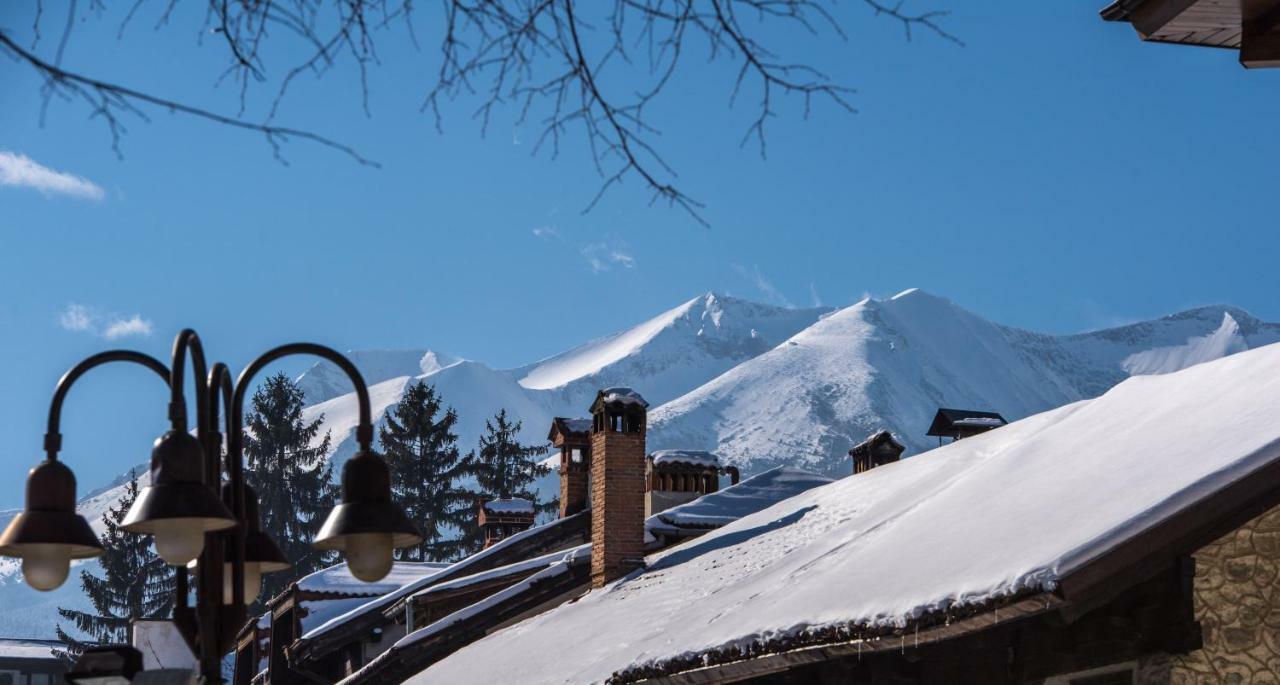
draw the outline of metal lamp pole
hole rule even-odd
[[[393,549],[417,544],[422,536],[390,497],[390,473],[383,459],[372,451],[373,428],[367,385],[354,365],[334,349],[306,342],[275,347],[251,362],[234,383],[226,364],[207,366],[199,335],[187,328],[175,338],[171,368],[142,353],[120,350],[100,353],[80,362],[65,374],[55,388],[45,440],[46,460],[32,469],[28,478],[26,507],[0,535],[0,555],[22,558],[27,583],[40,590],[53,590],[66,580],[71,559],[98,556],[104,551],[84,518],[75,513],[75,477],[56,457],[61,448],[60,419],[62,402],[73,383],[87,371],[108,362],[125,361],[143,365],[161,376],[170,388],[170,430],[156,440],[152,454],[149,485],[142,489],[120,526],[126,531],[154,535],[159,555],[177,568],[174,623],[199,659],[202,680],[209,685],[221,683],[221,659],[233,646],[236,633],[247,619],[245,577],[248,563],[257,574],[287,568],[287,562],[272,540],[257,529],[256,506],[245,484],[243,468],[243,406],[250,382],[265,366],[286,356],[304,354],[320,357],[338,366],[353,382],[359,407],[358,452],[343,467],[340,503],[335,506],[313,543],[318,548],[345,552],[352,574],[363,581],[379,581],[390,569]],[[196,435],[188,433],[184,377],[188,357],[193,368],[196,393]],[[196,559],[196,606],[189,606],[188,562]],[[219,430],[219,417],[225,417],[226,459],[221,458],[224,434]]]

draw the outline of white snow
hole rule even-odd
[[[415,594],[431,584],[434,574],[410,582],[391,592],[371,600],[304,633],[301,639],[308,639],[331,630],[355,617],[373,611],[379,611],[406,596]],[[558,519],[541,526],[536,526],[506,538],[490,547],[441,569],[440,573],[449,573],[451,577],[458,577],[468,569],[492,555],[533,535],[551,526],[558,525],[568,519]]]
[[[555,551],[542,556],[529,559],[435,584],[414,594],[415,597],[454,590],[467,587],[492,580],[546,567],[564,559],[567,551]],[[576,554],[589,553],[590,543],[567,550]]]
[[[1053,590],[1058,579],[1178,511],[1280,457],[1280,345],[1273,345],[1164,375],[1132,377],[1095,400],[1077,402],[920,455],[808,491],[685,544],[648,557],[648,567],[582,598],[478,640],[409,680],[413,683],[501,681],[518,672],[525,684],[603,682],[620,669],[835,625],[900,626],[922,612],[981,602],[1025,591]]]
[[[53,653],[55,649],[59,651],[65,651],[64,643],[48,640],[27,639],[15,638],[0,638],[0,658],[9,659],[28,659],[55,660],[59,658]]]
[[[660,450],[649,453],[654,465],[681,463],[696,466],[702,466],[716,469],[720,464],[718,456],[712,452],[697,450]]]
[[[381,580],[371,583],[358,580],[350,572],[346,562],[342,562],[305,576],[296,581],[300,589],[315,592],[325,592],[358,595],[367,595],[388,593],[408,583],[433,576],[449,565],[445,563],[397,561],[393,563],[391,571]]]
[[[810,489],[833,482],[830,478],[792,467],[776,467],[726,488],[651,516],[646,521],[645,526],[648,533],[672,532],[675,528],[711,528],[725,525]]]
[[[484,504],[484,508],[489,511],[496,513],[534,513],[534,503],[526,498],[512,498],[501,498],[489,501]]]
[[[1051,336],[994,324],[940,297],[913,288],[887,300],[866,300],[831,314],[768,352],[743,363],[689,393],[650,410],[649,448],[709,449],[747,474],[776,465],[796,465],[836,476],[848,473],[847,450],[874,430],[889,429],[912,455],[937,445],[924,434],[939,406],[992,408],[1011,420],[1100,394],[1130,375],[1123,364],[1135,354],[1182,343],[1217,331],[1218,348],[1233,352],[1244,343],[1223,346],[1225,313],[1239,324],[1239,337],[1251,347],[1280,341],[1280,326],[1260,322],[1240,310],[1217,307],[1199,309],[1153,321],[1079,335]],[[1170,368],[1213,356],[1182,355]]]
[[[1248,349],[1248,345],[1240,332],[1239,325],[1229,312],[1223,312],[1221,325],[1214,332],[1207,335],[1189,338],[1184,345],[1161,347],[1129,355],[1122,363],[1122,367],[1132,375],[1158,374],[1171,372]]]
[[[601,398],[605,403],[633,404],[648,408],[649,404],[637,391],[629,387],[615,386],[600,390]]]
[[[953,421],[951,425],[960,426],[998,427],[1007,424],[1004,420],[992,417],[967,417]]]

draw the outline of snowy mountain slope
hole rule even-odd
[[[914,453],[937,444],[922,434],[939,406],[996,410],[1012,420],[1077,400],[1097,396],[1131,374],[1169,372],[1241,350],[1280,341],[1280,328],[1230,307],[1205,307],[1157,320],[1085,334],[1055,337],[991,323],[942,298],[912,289],[884,301],[865,300],[831,315],[769,352],[744,363],[699,388],[651,411],[650,447],[715,450],[749,474],[780,464],[803,466],[835,475],[848,471],[846,450],[874,429],[891,428]]]
[[[644,388],[644,394],[654,404],[679,396],[738,364],[763,352],[820,319],[830,308],[789,309],[706,293],[637,326],[530,365],[512,370],[494,370],[479,362],[463,361],[430,352],[356,352],[348,353],[371,385],[374,419],[378,422],[410,381],[431,383],[458,415],[459,448],[465,451],[475,447],[488,419],[505,407],[509,415],[524,422],[522,438],[529,442],[543,442],[551,418],[558,415],[583,416],[600,387],[630,383]],[[309,420],[322,414],[333,438],[331,455],[339,464],[354,453],[355,395],[347,390],[341,394],[309,406],[303,415]],[[320,393],[348,382],[328,363],[314,366],[298,378],[305,391]],[[416,366],[424,371],[386,376]]]
[[[676,398],[729,369],[768,350],[814,323],[833,308],[792,309],[760,304],[709,292],[628,330],[584,344],[569,351],[512,371],[523,387],[557,393],[562,405],[586,408],[599,388],[620,383],[642,389],[646,398],[654,405]]]
[[[357,368],[368,385],[373,385],[398,377],[412,377],[432,373],[463,360],[457,357],[427,349],[407,350],[369,350],[349,351],[345,354]],[[318,361],[296,379],[308,404],[318,404],[353,391],[350,381],[337,367],[326,361]]]

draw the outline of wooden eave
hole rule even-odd
[[[1129,22],[1144,41],[1241,50],[1241,63],[1247,66],[1275,66],[1280,36],[1276,29],[1280,23],[1280,3],[1276,0],[1116,0],[1099,12],[1104,20]]]

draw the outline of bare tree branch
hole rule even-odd
[[[122,114],[133,114],[145,120],[146,116],[133,103],[143,103],[205,119],[216,123],[264,134],[276,157],[283,162],[280,146],[292,139],[307,140],[343,152],[361,164],[378,167],[378,163],[364,157],[351,147],[328,138],[303,130],[266,124],[255,124],[144,93],[125,87],[73,73],[45,61],[18,45],[7,33],[0,31],[0,46],[38,71],[45,80],[45,88],[61,97],[82,99],[90,106],[93,117],[103,117],[112,136],[112,147],[119,156],[119,137],[125,130],[120,120]]]
[[[703,205],[686,194],[673,168],[658,151],[661,131],[650,123],[647,110],[679,73],[691,48],[700,48],[711,61],[733,64],[727,78],[729,106],[749,92],[756,94],[755,112],[741,136],[741,145],[754,141],[762,158],[767,155],[767,126],[788,96],[797,96],[806,119],[816,102],[827,102],[844,111],[856,112],[849,98],[855,93],[812,65],[776,54],[767,44],[789,29],[847,41],[850,4],[827,0],[441,0],[439,68],[421,106],[443,130],[442,103],[464,97],[478,100],[474,113],[484,134],[501,108],[514,111],[516,127],[534,121],[540,129],[532,152],[548,149],[556,159],[567,134],[583,141],[602,183],[583,211],[593,210],[610,190],[633,177],[652,193],[652,201],[679,207],[704,226]],[[76,12],[75,0],[69,0],[71,12],[55,59],[51,64],[22,49],[7,35],[0,32],[0,44],[45,77],[45,95],[84,100],[107,124],[118,152],[121,113],[142,114],[134,104],[149,104],[264,134],[279,157],[279,144],[291,138],[310,140],[342,151],[364,164],[374,165],[350,147],[305,131],[272,125],[292,84],[305,73],[321,78],[345,57],[357,68],[362,108],[370,115],[368,69],[379,64],[374,33],[404,26],[414,47],[413,0],[207,0],[204,32],[216,34],[227,49],[228,65],[222,76],[239,84],[240,112],[236,117],[225,116],[62,70],[61,58]],[[964,44],[942,26],[946,11],[906,11],[905,0],[865,0],[851,5],[900,24],[909,42],[919,30],[958,45]],[[301,40],[303,57],[278,72],[269,67],[266,50],[281,34]],[[278,81],[263,124],[243,121],[250,85]],[[167,0],[156,28],[168,24],[177,0]],[[145,0],[134,0],[119,28],[119,36]],[[42,7],[38,5],[34,33],[38,42]],[[101,11],[101,0],[90,0],[92,8]]]

